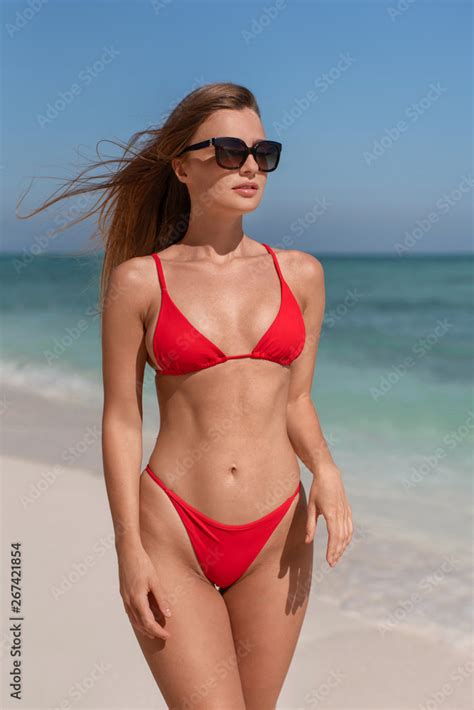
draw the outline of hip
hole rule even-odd
[[[248,440],[236,440],[235,436],[217,443],[213,447],[201,446],[199,441],[173,440],[158,437],[148,462],[151,468],[169,488],[196,507],[205,510],[210,517],[231,516],[233,511],[240,508],[257,517],[287,498],[294,490],[300,478],[299,462],[288,438],[284,437],[272,443],[256,439]]]

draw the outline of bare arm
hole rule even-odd
[[[306,342],[302,353],[291,366],[291,379],[287,410],[287,431],[295,453],[313,474],[313,481],[308,502],[308,513],[306,542],[310,543],[314,537],[318,515],[322,514],[326,521],[329,535],[326,558],[331,567],[335,564],[351,540],[353,530],[351,510],[345,493],[341,475],[332,457],[321,428],[317,412],[311,397],[311,390],[324,314],[325,300],[324,272],[321,263],[309,253],[299,253],[298,275],[304,287],[305,301],[304,315],[306,330]]]
[[[105,298],[102,319],[102,369],[104,393],[104,402],[102,422],[102,447],[105,482],[115,533],[115,545],[119,561],[120,591],[131,622],[150,637],[168,638],[169,634],[156,621],[147,602],[147,594],[151,589],[161,609],[168,606],[161,593],[155,570],[141,543],[139,524],[139,481],[142,459],[142,391],[146,357],[144,334],[144,324],[148,306],[146,283],[147,265],[142,257],[128,260],[113,269]]]
[[[143,348],[144,289],[140,287],[140,269],[132,266],[133,259],[116,267],[112,272],[103,310],[102,327],[102,369],[104,393],[104,402],[102,424],[102,441],[104,473],[115,533],[116,550],[140,545],[138,483],[142,460],[142,387],[146,358]]]

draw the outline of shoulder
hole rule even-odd
[[[153,273],[156,275],[156,268],[155,261],[152,255],[144,255],[130,258],[113,267],[110,276],[110,283],[125,289],[132,289],[143,285],[144,281],[150,278]]]
[[[126,302],[129,306],[135,305],[139,310],[144,311],[147,309],[154,282],[157,278],[156,271],[156,266],[152,255],[141,256],[133,257],[122,262],[111,269],[107,287],[107,300],[123,306]]]
[[[324,271],[321,262],[314,256],[307,252],[295,249],[275,248],[274,249],[280,264],[285,268],[291,277],[298,281],[302,281],[313,285],[324,282]]]
[[[275,249],[283,276],[302,305],[303,313],[309,306],[312,308],[314,304],[320,304],[325,302],[325,295],[324,272],[322,264],[316,257],[309,253],[300,250],[299,249]]]

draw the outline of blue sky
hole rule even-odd
[[[59,181],[42,177],[72,177],[87,159],[96,159],[96,142],[103,139],[127,141],[134,132],[158,123],[179,100],[197,86],[214,81],[235,81],[253,90],[259,103],[267,136],[284,143],[280,168],[270,176],[260,209],[244,219],[244,229],[257,240],[318,253],[364,253],[407,254],[468,251],[472,243],[472,132],[471,3],[462,1],[430,2],[402,0],[364,2],[276,0],[261,2],[163,0],[118,2],[61,2],[28,0],[3,3],[3,245],[4,252],[31,249],[54,223],[54,209],[28,220],[15,219],[15,205],[33,176],[37,177],[19,212],[30,211],[58,187]],[[93,227],[89,222],[63,232],[47,243],[51,250],[68,252],[85,246]],[[118,153],[106,142],[100,146],[105,156]]]

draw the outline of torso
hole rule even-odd
[[[160,375],[155,378],[160,414],[160,430],[148,462],[164,482],[189,503],[207,515],[225,523],[238,524],[248,522],[264,515],[288,497],[294,490],[299,478],[298,461],[288,438],[286,424],[286,409],[291,367],[262,359],[243,358],[229,360],[199,371],[181,375]],[[280,304],[280,282],[270,254],[259,253],[255,256],[235,259],[232,263],[220,266],[171,260],[166,249],[159,253],[166,275],[168,291],[174,302],[190,322],[227,355],[250,352],[277,314]],[[156,298],[149,312],[145,339],[149,364],[155,369],[153,338],[161,303],[161,292],[157,281]],[[298,293],[295,278],[290,278],[280,254],[285,250],[274,249],[283,275],[303,311],[302,294]]]

